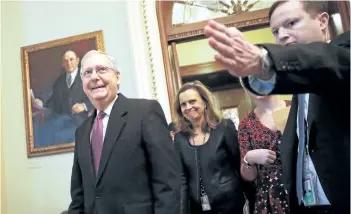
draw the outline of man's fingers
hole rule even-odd
[[[243,55],[246,53],[251,53],[251,49],[246,44],[241,41],[243,40],[238,40],[232,39],[221,33],[216,34],[218,35],[212,35],[214,36],[209,39],[209,42],[210,46],[221,54],[230,57],[236,57],[239,53],[239,55]]]
[[[229,46],[223,44],[219,42],[213,38],[210,38],[209,41],[210,46],[218,52],[219,54],[229,58],[234,59],[235,57],[235,53],[234,49]]]
[[[237,68],[237,64],[235,60],[230,59],[221,55],[217,54],[216,56],[215,54],[215,58],[216,62],[217,62],[228,68],[228,71],[232,76],[239,77],[238,73],[236,73]]]
[[[213,20],[209,20],[208,22],[208,26],[212,27],[211,28],[219,31],[225,33],[225,32],[227,28],[226,26],[220,23]]]
[[[237,46],[250,50],[251,49],[249,45],[245,39],[243,38],[236,37],[232,38],[233,40],[233,42],[231,42]]]
[[[215,61],[221,64],[227,68],[228,68],[228,71],[232,76],[239,77],[247,76],[247,74],[242,72],[242,68],[245,67],[245,63],[238,62],[236,58],[236,57],[233,59],[217,54],[219,55],[215,55]]]
[[[232,48],[234,49],[236,56],[241,56],[245,54],[245,52],[247,52],[246,48],[240,45],[237,45],[237,43],[233,42]]]
[[[216,30],[207,25],[204,27],[204,32],[205,36],[210,37],[212,37],[213,34]]]
[[[237,65],[237,67],[242,67],[243,68],[248,64],[248,60],[244,58],[240,57],[236,57],[235,60],[235,61]]]
[[[207,26],[211,27],[213,29],[221,32],[226,34],[230,37],[235,37],[237,36],[243,39],[244,39],[242,34],[237,28],[233,27],[231,27],[229,28],[222,24],[213,20],[209,20]]]
[[[229,27],[231,28],[226,28],[224,32],[225,32],[226,35],[231,38],[235,38],[237,37],[243,40],[244,40],[244,38],[242,34],[238,29],[234,27]]]
[[[236,66],[236,62],[233,60],[229,58],[223,56],[219,54],[216,54],[215,57],[216,62],[217,62],[221,64],[226,67],[235,68]]]
[[[233,39],[229,37],[224,33],[216,30],[210,29],[210,27],[206,26],[205,28],[205,32],[207,32],[207,36],[208,35],[213,39],[214,39],[218,42],[219,42],[228,46],[231,46],[233,41]]]

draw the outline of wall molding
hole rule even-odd
[[[163,58],[159,31],[156,10],[156,0],[143,0],[139,1],[127,1],[127,23],[131,39],[131,44],[135,79],[137,84],[138,97],[158,100],[162,107],[168,122],[171,120],[170,108],[167,89],[166,78],[164,70]]]
[[[0,74],[0,122],[0,170],[0,213],[2,214],[6,214],[6,189],[5,174],[6,170],[5,165],[5,160],[4,156],[5,154],[4,149],[3,120],[2,96],[3,88],[2,79]],[[2,57],[0,51],[0,65],[2,65],[1,62]],[[0,12],[2,8],[0,3]],[[1,21],[1,15],[0,17],[0,23]],[[1,31],[1,25],[0,27],[0,33]],[[0,47],[1,45],[1,39],[0,41]]]
[[[158,100],[157,85],[155,72],[154,59],[154,55],[152,50],[152,46],[149,23],[148,14],[148,6],[146,0],[142,0],[141,4],[144,24],[144,28],[146,39],[147,51],[148,57],[149,69],[151,80],[152,95],[154,99]]]

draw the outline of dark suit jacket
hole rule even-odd
[[[93,168],[91,150],[90,135],[96,112],[83,123],[76,131],[76,141],[72,173],[71,190],[72,201],[69,208],[69,214],[87,213],[95,214],[178,214],[180,197],[180,164],[175,154],[163,111],[157,101],[137,99],[129,99],[119,94],[110,115],[104,141],[104,145],[97,177]]]
[[[77,103],[85,103],[88,111],[85,111],[78,114],[82,119],[81,122],[88,117],[88,112],[92,109],[92,105],[90,101],[86,95],[83,90],[81,78],[78,73],[73,82],[70,88],[67,87],[66,78],[66,72],[62,72],[62,73],[56,80],[53,87],[53,93],[48,101],[45,106],[51,109],[55,112],[59,114],[67,114],[72,115],[72,107]]]
[[[272,60],[277,77],[275,87],[271,94],[287,94],[310,93],[308,115],[308,127],[309,151],[323,189],[335,213],[350,213],[350,48],[350,33],[346,32],[338,37],[330,43],[314,43],[306,45],[295,45],[287,47],[276,45],[263,45],[267,50]],[[293,95],[292,104],[284,134],[281,146],[281,155],[285,187],[289,193],[291,206],[293,214],[297,205],[296,188],[296,169],[298,138],[296,133],[297,129],[297,108],[298,106],[297,95]],[[248,83],[248,79],[244,78],[244,84],[252,91]]]

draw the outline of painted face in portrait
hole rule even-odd
[[[206,106],[203,100],[197,90],[193,89],[189,89],[179,94],[179,99],[181,110],[182,113],[184,117],[192,123],[199,121],[204,117],[205,106]]]
[[[289,1],[279,5],[273,12],[270,20],[270,24],[272,32],[275,37],[277,44],[286,45],[286,46],[294,44],[306,44],[319,41],[319,42],[326,41],[325,35],[325,31],[327,31],[329,16],[327,13],[322,13],[312,16],[304,10],[304,5],[299,1]]]
[[[97,103],[104,104],[108,105],[116,96],[118,92],[118,87],[120,84],[120,73],[114,70],[113,64],[107,56],[103,54],[99,53],[93,53],[86,57],[82,63],[81,76],[82,74],[83,89],[86,94],[93,103]]]
[[[74,72],[77,68],[79,63],[79,59],[76,54],[72,51],[68,51],[63,55],[62,60],[62,67],[69,73],[70,73]]]

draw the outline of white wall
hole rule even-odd
[[[130,97],[138,97],[134,80],[134,70],[130,48],[130,36],[127,28],[126,11],[126,2],[120,1],[71,1],[49,1],[45,2],[41,1],[7,1],[2,3],[1,36],[1,48],[2,62],[1,66],[2,80],[1,84],[3,116],[3,136],[5,153],[6,175],[6,200],[7,214],[57,214],[66,209],[70,201],[69,188],[73,154],[69,153],[29,159],[26,156],[26,142],[23,97],[20,47],[89,32],[103,29],[106,51],[115,57],[122,71],[122,79],[121,92]]]
[[[2,116],[1,99],[1,93],[0,95],[0,214],[4,214],[3,211],[4,208],[3,203],[3,199],[4,201],[3,195],[5,190],[4,188],[5,184],[4,186],[3,171],[4,167],[3,156],[3,148],[2,150],[3,140],[2,130],[3,124]],[[1,22],[2,20],[2,13],[1,8],[2,6],[0,2],[0,32],[2,32]],[[1,44],[1,33],[0,36],[0,47],[2,47]],[[0,53],[0,66],[1,64],[1,51]],[[0,72],[0,84],[1,82],[1,70]]]

